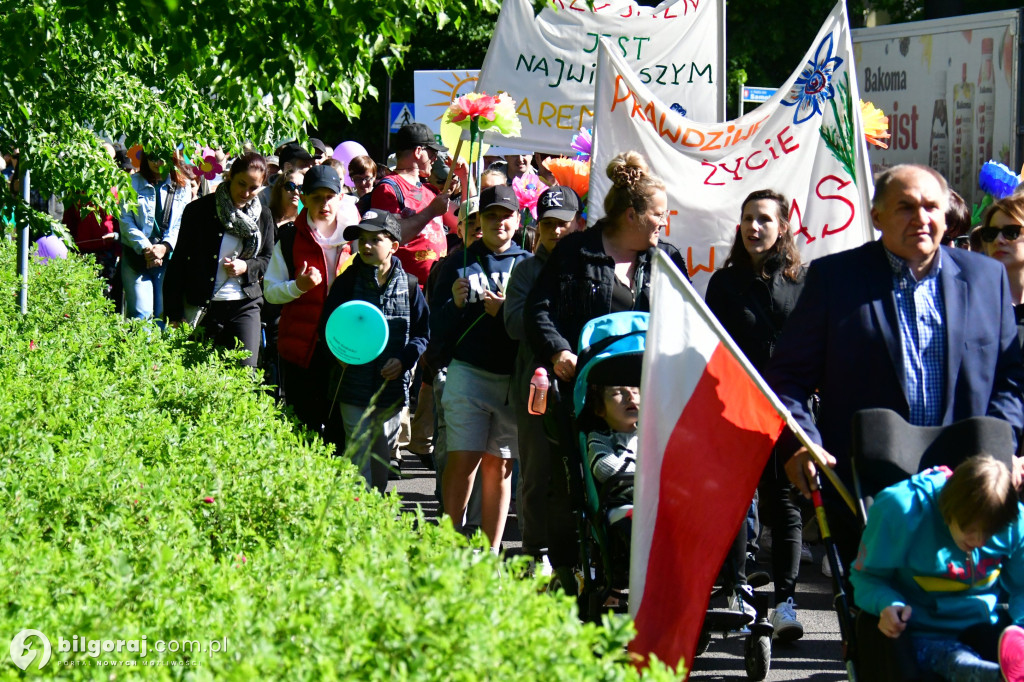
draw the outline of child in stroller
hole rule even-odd
[[[600,510],[605,513],[609,526],[614,586],[622,588],[627,587],[633,504],[633,479],[636,467],[637,431],[641,390],[636,386],[593,385],[589,386],[587,402],[581,420],[582,428],[595,427],[587,433],[587,464],[595,482],[599,487]]]

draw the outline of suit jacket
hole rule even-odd
[[[784,328],[765,378],[810,437],[837,458],[836,472],[850,482],[849,449],[852,416],[858,409],[888,407],[908,419],[909,411],[892,274],[880,240],[855,249],[821,258],[810,264],[804,290]],[[1024,374],[1005,268],[996,260],[962,250],[943,247],[939,284],[944,303],[946,339],[946,378],[942,425],[981,414],[1007,419],[1019,433],[1024,417],[1022,398]],[[821,403],[818,424],[814,424],[806,403],[814,389],[820,389]],[[788,432],[779,445],[787,457],[800,446]]]

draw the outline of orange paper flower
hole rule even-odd
[[[575,191],[578,196],[585,197],[589,189],[590,163],[571,159],[564,157],[549,157],[542,163],[553,175],[558,185],[569,187]]]
[[[874,106],[871,102],[867,102],[860,100],[862,122],[866,138],[869,143],[883,149],[887,149],[888,145],[883,141],[890,137],[890,133],[888,132],[889,124],[888,118],[883,111]]]

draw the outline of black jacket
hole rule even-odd
[[[555,354],[565,349],[577,354],[577,345],[583,326],[590,320],[611,313],[615,277],[613,259],[604,252],[602,238],[604,223],[600,221],[594,226],[584,231],[569,234],[560,241],[548,259],[527,299],[524,314],[526,336],[538,360],[548,363]],[[649,312],[649,288],[654,246],[639,255],[639,260],[634,273],[632,289],[636,292],[633,311]],[[688,279],[685,263],[678,249],[668,243],[660,242],[657,248],[661,248]]]
[[[806,271],[805,267],[801,269],[795,282],[785,278],[781,268],[775,269],[767,280],[745,267],[726,267],[715,272],[710,279],[705,296],[706,303],[755,368],[762,372],[766,367],[785,322],[795,305],[803,288]]]
[[[216,195],[213,193],[200,198],[187,205],[183,212],[177,244],[171,256],[163,284],[164,294],[164,308],[168,320],[184,319],[184,302],[197,306],[206,306],[214,294],[221,244],[226,229],[216,214]],[[268,267],[274,248],[275,223],[268,207],[264,206],[260,218],[261,239],[259,252],[251,259],[246,260],[247,270],[241,277],[244,292],[251,301],[262,296],[261,281]]]

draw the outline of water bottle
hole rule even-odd
[[[533,415],[542,415],[546,412],[547,402],[547,394],[549,387],[549,382],[546,370],[542,367],[536,370],[530,382],[530,388],[528,408],[528,412]]]

